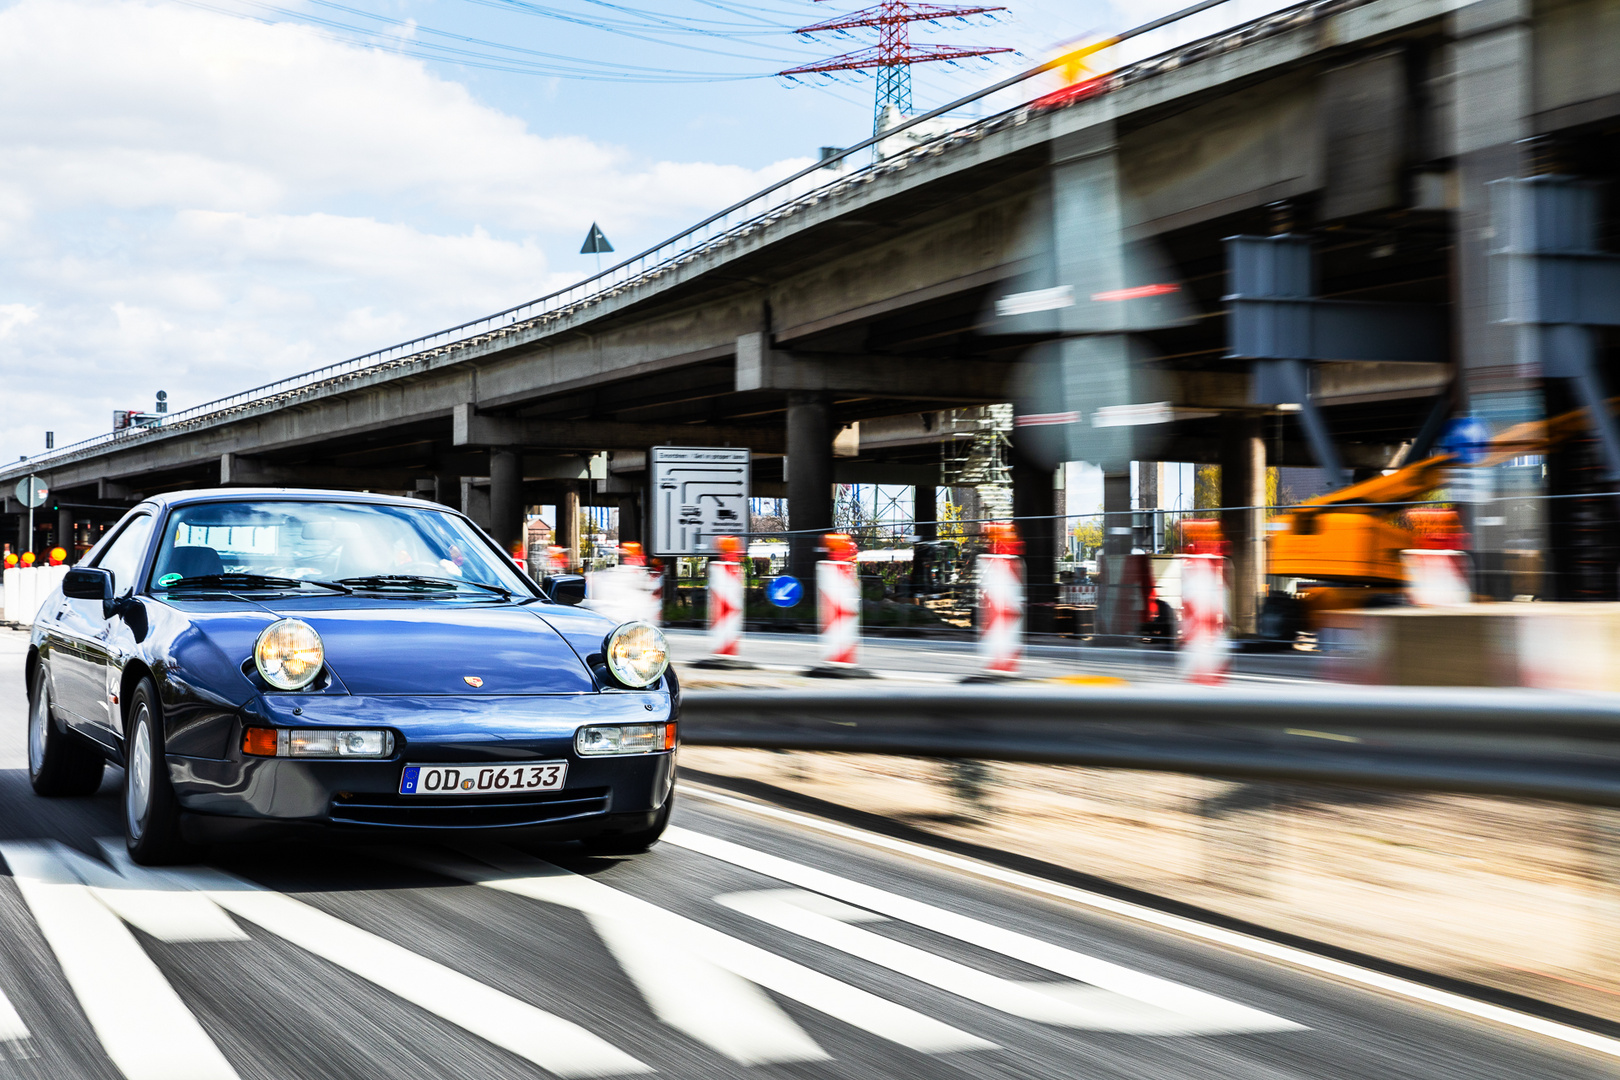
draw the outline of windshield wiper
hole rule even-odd
[[[315,579],[299,579],[240,572],[226,572],[224,573],[192,576],[158,587],[171,590],[190,587],[259,588],[280,588],[295,587],[305,584],[314,585],[351,595],[354,590],[343,584]]]
[[[511,599],[512,592],[504,587],[467,579],[440,578],[428,576],[384,574],[340,579],[343,585],[366,589],[382,589],[394,586],[409,588],[416,587],[452,587],[468,586],[496,593],[506,599]]]

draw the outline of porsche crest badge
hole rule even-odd
[[[464,682],[468,685],[474,688],[480,688],[483,684],[483,680],[480,676],[468,675],[463,677]]]

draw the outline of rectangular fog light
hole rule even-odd
[[[576,732],[575,751],[582,756],[645,754],[666,749],[666,723],[625,725],[600,725],[583,727]]]
[[[287,732],[286,756],[296,757],[343,758],[385,758],[393,753],[393,738],[390,732],[377,730],[304,729],[294,729]]]

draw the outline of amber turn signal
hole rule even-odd
[[[277,755],[278,734],[276,729],[268,728],[249,727],[244,729],[242,749],[245,755],[273,757]]]
[[[677,724],[672,722],[665,725],[664,750],[673,750],[677,744]]]

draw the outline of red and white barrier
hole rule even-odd
[[[661,617],[661,605],[658,598],[661,582],[654,579],[646,567],[621,564],[586,574],[587,594],[586,606],[601,613],[616,622],[643,621],[657,625]]]
[[[1024,634],[1026,595],[1023,559],[1012,554],[983,554],[977,560],[980,636],[977,648],[987,671],[999,674],[1014,674],[1021,658]]]
[[[842,544],[835,544],[829,540],[829,551],[834,557],[817,563],[817,610],[823,664],[839,667],[854,667],[858,662],[860,603],[858,566],[854,558],[854,544],[845,537]]]
[[[44,602],[60,584],[69,569],[65,566],[6,567],[3,576],[4,608],[4,622],[30,627]]]
[[[1469,605],[1472,601],[1468,557],[1464,551],[1433,549],[1402,550],[1401,557],[1406,576],[1408,596],[1412,604],[1419,607],[1449,607]]]
[[[711,558],[708,565],[708,600],[707,604],[709,651],[711,656],[733,658],[737,656],[744,631],[744,584],[743,567],[740,562]]]
[[[1214,684],[1222,681],[1227,671],[1229,651],[1225,560],[1217,555],[1187,555],[1177,557],[1181,564],[1181,615],[1179,625],[1181,635],[1179,665],[1182,676],[1192,682]]]

